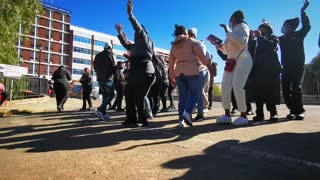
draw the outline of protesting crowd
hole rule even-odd
[[[126,119],[122,124],[129,127],[136,126],[144,127],[148,125],[148,120],[156,116],[158,112],[166,112],[175,110],[172,94],[176,87],[178,92],[178,127],[193,126],[194,122],[205,120],[204,112],[212,109],[214,77],[217,73],[217,64],[213,62],[213,57],[207,49],[203,41],[197,40],[198,32],[197,28],[188,29],[182,25],[175,25],[173,41],[169,57],[165,59],[155,52],[155,45],[149,35],[147,30],[137,19],[133,13],[133,3],[129,0],[127,6],[128,16],[134,30],[134,42],[129,41],[120,24],[115,25],[119,40],[124,48],[129,52],[124,55],[128,60],[124,62],[116,62],[114,58],[111,45],[106,43],[104,50],[96,55],[94,61],[94,68],[102,97],[102,104],[93,112],[99,119],[104,120],[111,118],[107,111],[107,105],[111,109],[118,111],[124,111],[122,101],[125,96],[125,105]],[[257,30],[251,30],[245,19],[245,14],[239,10],[232,14],[229,21],[229,25],[221,24],[222,29],[226,35],[226,39],[222,41],[212,42],[216,47],[217,53],[226,63],[221,87],[222,93],[221,102],[226,113],[217,119],[217,124],[224,124],[245,125],[249,123],[247,115],[254,115],[250,102],[256,104],[256,111],[252,121],[262,121],[266,119],[264,113],[264,104],[270,114],[269,121],[278,121],[277,107],[280,103],[281,86],[284,100],[289,111],[287,118],[291,120],[303,120],[305,111],[303,106],[301,85],[303,80],[305,63],[304,40],[311,28],[309,20],[305,11],[309,5],[310,1],[306,0],[301,10],[301,18],[302,28],[297,30],[300,22],[299,18],[289,19],[285,21],[281,30],[283,35],[279,37],[273,34],[273,29],[270,23],[264,20]],[[60,67],[53,76],[58,112],[63,111],[63,106],[67,99],[68,82],[71,78],[69,73],[64,67]],[[90,74],[90,70],[86,68],[80,80],[83,88],[83,106],[80,110],[92,110],[92,103],[90,97],[93,84],[93,80]],[[233,120],[231,115],[235,113],[239,110],[240,116]],[[111,102],[115,95],[115,90],[117,95],[114,104],[110,106]],[[194,111],[198,112],[196,118],[191,117]],[[281,58],[278,57],[277,51],[281,51]],[[170,102],[167,106],[167,96]]]

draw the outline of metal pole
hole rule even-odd
[[[11,79],[10,86],[10,95],[9,102],[13,101],[12,100],[13,92],[13,81],[15,80]]]

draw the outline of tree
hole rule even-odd
[[[320,53],[314,58],[313,59],[310,65],[310,69],[312,73],[317,80],[320,80]]]
[[[21,23],[21,34],[27,34],[30,30],[36,16],[42,13],[42,6],[40,0],[0,0],[0,64],[10,64],[15,65],[19,62],[17,52],[15,47],[18,40],[19,27]]]

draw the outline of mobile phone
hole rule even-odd
[[[207,40],[211,43],[216,46],[216,45],[220,46],[221,45],[223,41],[215,36],[211,34],[207,37]]]

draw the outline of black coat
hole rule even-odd
[[[298,69],[304,68],[305,62],[304,40],[304,39],[310,30],[311,28],[309,19],[305,12],[301,14],[302,22],[302,28],[301,30],[292,32],[293,33],[286,34],[280,37],[281,59],[281,64],[282,62],[284,72],[290,71]]]
[[[80,81],[81,84],[84,89],[92,89],[93,82],[92,78],[89,73],[87,74],[84,73],[81,78]]]
[[[255,40],[250,42],[249,47],[250,52],[253,58],[253,65],[247,84],[246,88],[248,100],[255,101],[259,100],[265,102],[265,103],[280,104],[280,79],[281,67],[278,56],[277,51],[277,46],[279,42],[278,38],[275,36],[270,36],[266,37],[260,37]]]
[[[110,50],[104,49],[106,50],[104,50],[96,55],[94,61],[94,69],[96,73],[97,79],[97,81],[113,81],[113,78],[116,70],[116,66],[113,54]]]

